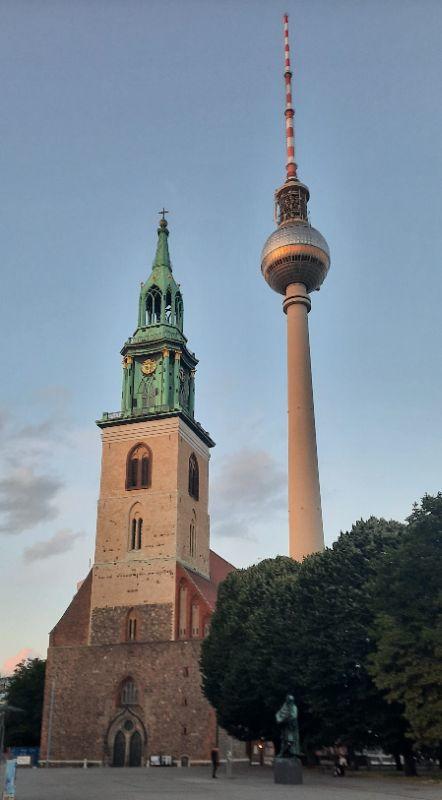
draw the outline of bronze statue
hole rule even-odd
[[[277,758],[291,758],[300,756],[300,745],[298,723],[298,712],[293,695],[288,694],[284,703],[276,714],[276,721],[281,727],[281,742],[280,751]]]

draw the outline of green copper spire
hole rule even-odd
[[[139,304],[138,331],[135,335],[143,338],[150,337],[150,331],[145,329],[161,324],[176,327],[182,334],[183,326],[183,305],[180,289],[172,274],[172,267],[169,253],[167,220],[163,217],[159,222],[157,247],[151,273],[146,283],[141,285]],[[153,336],[157,336],[159,331],[155,330]]]
[[[197,358],[186,348],[187,341],[183,331],[183,303],[181,291],[173,276],[168,244],[169,233],[164,215],[159,222],[157,247],[150,275],[146,282],[141,284],[138,314],[138,326],[133,335],[122,348],[123,368],[122,415],[132,417],[150,417],[165,413],[180,412],[193,419],[194,409],[194,381]]]
[[[167,221],[164,217],[160,220],[158,232],[158,240],[156,253],[153,265],[153,269],[162,267],[167,268],[171,272],[172,270],[168,246],[168,240],[169,232],[167,228]]]
[[[141,284],[138,309],[138,323],[135,332],[125,343],[121,351],[123,358],[123,378],[121,412],[105,412],[99,423],[100,427],[178,414],[183,417],[198,435],[210,446],[214,444],[210,437],[194,419],[195,381],[195,370],[198,360],[187,347],[187,340],[183,332],[183,301],[180,286],[173,277],[168,244],[169,233],[164,208],[158,229],[158,240],[151,272],[146,282]]]

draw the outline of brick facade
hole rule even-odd
[[[64,761],[90,759],[112,765],[115,732],[124,728],[124,723],[130,719],[143,736],[142,765],[153,754],[170,754],[177,758],[187,756],[194,760],[208,759],[216,736],[215,714],[201,693],[199,667],[200,641],[182,641],[86,646],[79,645],[50,648],[48,656],[45,707],[49,709],[52,684],[54,680],[54,693],[52,723],[51,759]],[[137,703],[125,705],[121,702],[121,688],[124,678],[133,678],[138,694]],[[48,717],[46,713],[42,731],[41,758],[46,760]]]
[[[209,550],[208,481],[209,448],[178,415],[165,419],[115,425],[103,431],[102,471],[98,506],[95,563],[63,616],[50,634],[41,743],[41,759],[62,762],[89,760],[107,764],[145,764],[150,755],[168,754],[177,759],[185,756],[192,760],[207,760],[218,736],[214,712],[201,693],[199,663],[201,640],[206,634],[215,605],[218,585],[234,567]],[[135,490],[127,487],[129,453],[141,446],[149,455],[149,485]],[[190,458],[198,460],[199,496],[190,496],[188,477]],[[140,539],[133,547],[133,519],[143,521]]]

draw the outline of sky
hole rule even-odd
[[[121,387],[121,345],[136,327],[139,284],[148,277],[155,251],[158,209],[169,208],[170,248],[175,276],[183,290],[185,333],[198,357],[195,415],[216,441],[211,460],[212,547],[236,565],[242,566],[288,551],[285,323],[280,296],[271,291],[260,274],[260,250],[273,228],[273,192],[285,179],[282,13],[290,14],[298,173],[310,189],[310,217],[331,246],[331,269],[320,293],[314,293],[309,321],[325,538],[329,545],[357,519],[374,516],[404,520],[422,494],[441,490],[441,253],[442,247],[441,67],[442,5],[438,0],[289,0],[286,4],[265,0],[5,0],[0,5],[0,54],[2,81],[0,176],[1,365],[0,430],[0,672],[7,672],[26,654],[45,656],[48,633],[66,608],[93,557],[100,460],[99,418],[103,411],[118,411]]]

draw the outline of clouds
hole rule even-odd
[[[215,473],[212,483],[212,520],[214,532],[220,536],[248,539],[255,538],[253,528],[264,524],[273,517],[285,502],[286,484],[287,478],[284,471],[268,451],[245,448],[225,458]]]
[[[25,424],[18,425],[15,416],[6,409],[0,409],[0,534],[15,535],[28,531],[41,524],[53,520],[58,514],[57,499],[64,482],[53,471],[61,454],[56,452],[60,443],[60,430],[63,420],[56,406],[65,395],[59,386],[51,403],[45,398],[46,406],[52,406],[45,417],[39,419],[37,406],[33,407],[33,414]]]
[[[24,561],[28,563],[49,558],[58,555],[66,553],[72,549],[77,539],[83,537],[85,533],[79,532],[74,532],[67,528],[60,530],[47,540],[37,542],[25,548],[23,554]]]
[[[66,449],[71,447],[72,429],[64,423],[57,409],[53,408],[48,417],[38,418],[37,413],[25,424],[17,425],[13,415],[0,408],[0,534],[10,537],[36,530],[36,535],[39,528],[57,518],[62,510],[64,482],[54,470],[61,464],[65,465]],[[81,534],[61,527],[44,542],[40,539],[23,550],[23,560],[27,563],[61,554],[70,551]],[[50,393],[53,404],[63,400],[64,394],[60,387]]]
[[[23,467],[10,470],[6,476],[0,479],[0,532],[10,535],[22,533],[41,523],[55,518],[58,512],[53,503],[56,496],[62,485],[61,481],[51,476],[36,472],[33,467]]]

